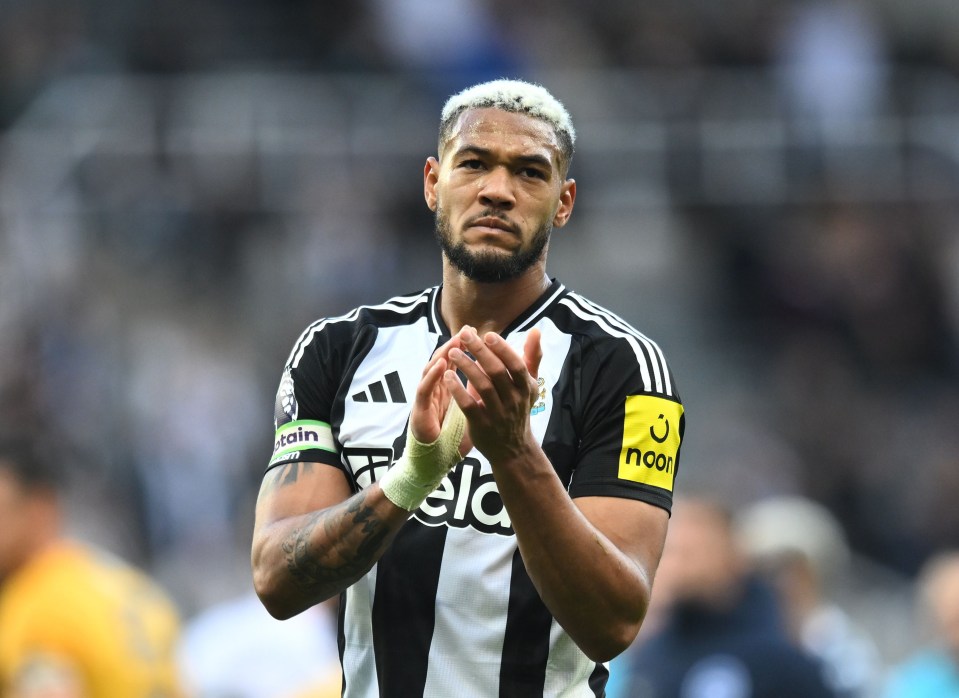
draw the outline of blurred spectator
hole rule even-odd
[[[251,425],[257,414],[253,407],[258,394],[253,371],[240,346],[230,340],[232,334],[207,307],[196,302],[191,309],[169,310],[131,323],[126,336],[129,365],[123,385],[130,454],[123,467],[135,480],[139,506],[136,512],[143,520],[145,538],[140,546],[147,552],[153,572],[177,598],[182,612],[190,614],[240,590],[234,561],[242,544],[236,534],[236,522],[248,491],[249,465],[254,459],[252,440],[257,432]]]
[[[269,615],[257,597],[251,593],[221,602],[201,612],[186,624],[179,653],[181,671],[192,698],[337,698],[341,691],[341,678],[334,622],[329,604],[316,606],[289,620],[279,621]]]
[[[917,589],[922,623],[928,628],[930,634],[924,647],[906,661],[892,670],[883,693],[883,698],[956,698],[959,694],[959,551],[951,550],[934,556],[923,568],[918,578]]]
[[[0,437],[0,694],[7,698],[55,697],[60,698],[172,698],[179,695],[175,663],[175,651],[179,628],[178,613],[168,598],[147,576],[125,563],[83,543],[65,539],[61,526],[61,502],[57,489],[63,485],[63,475],[54,464],[70,459],[62,450],[53,457],[38,455],[34,445],[19,439]]]
[[[798,496],[780,496],[760,500],[736,516],[737,529],[747,551],[760,571],[770,582],[777,593],[783,608],[787,629],[793,640],[822,661],[827,682],[842,698],[863,698],[876,695],[879,685],[881,665],[878,649],[870,637],[834,599],[837,582],[848,577],[851,569],[850,554],[844,532],[835,517],[824,507],[806,498]]]
[[[796,117],[811,119],[820,137],[828,140],[850,133],[850,127],[862,128],[861,119],[875,116],[886,105],[887,75],[885,39],[874,18],[869,5],[859,0],[809,1],[784,3],[787,9],[774,51],[780,69],[787,105]]]
[[[784,629],[774,594],[753,575],[734,533],[731,517],[719,504],[705,498],[681,497],[675,503],[664,553],[655,583],[653,598],[655,606],[638,646],[631,650],[627,695],[648,698],[812,698],[835,695],[825,684],[819,664],[791,643]]]
[[[257,397],[249,368],[232,349],[218,345],[227,335],[216,332],[220,325],[211,324],[208,335],[190,326],[185,311],[176,322],[160,316],[131,329],[132,366],[127,391],[134,439],[135,463],[143,482],[149,541],[153,552],[159,555],[218,546],[232,534],[236,500],[240,495],[246,467],[250,460],[252,424],[256,414],[251,406]],[[229,418],[217,425],[215,439],[203,426],[212,416],[229,414]]]
[[[449,94],[470,84],[511,75],[521,69],[510,48],[499,31],[486,4],[477,0],[448,0],[440,4],[427,0],[371,0],[371,20],[392,63],[400,69],[425,78],[434,89],[436,99],[445,99]]]
[[[880,208],[841,202],[809,210],[808,214],[781,220],[779,234],[756,239],[753,252],[760,256],[759,287],[751,290],[765,313],[760,320],[778,330],[770,336],[781,346],[787,346],[800,332],[823,331],[841,344],[836,349],[853,362],[851,367],[860,378],[876,384],[904,385],[906,380],[946,374],[953,369],[955,345],[949,321],[945,291],[935,239],[898,207]]]
[[[803,147],[792,150],[788,163],[796,189],[824,187],[831,195],[853,187],[866,187],[880,178],[895,178],[895,153],[885,150],[880,118],[887,113],[893,86],[887,61],[886,39],[875,18],[871,4],[862,0],[791,0],[781,4],[785,8],[779,30],[773,33],[772,66],[776,71],[785,114],[795,142]],[[870,148],[860,147],[869,142]]]

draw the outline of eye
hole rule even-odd
[[[534,178],[544,180],[547,178],[545,172],[537,168],[531,167],[524,167],[519,172],[522,176],[530,178]]]
[[[461,162],[458,167],[471,170],[478,170],[483,168],[483,164],[481,160],[473,158],[475,159],[468,159]]]

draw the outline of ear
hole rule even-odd
[[[562,183],[558,207],[553,219],[553,223],[554,227],[561,227],[565,225],[571,215],[574,206],[576,195],[576,182],[572,179],[568,179]]]
[[[439,161],[434,157],[428,157],[424,167],[424,197],[428,207],[432,211],[436,212],[437,200],[436,187],[439,175]]]

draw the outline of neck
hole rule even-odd
[[[550,284],[543,264],[536,264],[521,276],[506,282],[482,283],[472,281],[448,263],[444,263],[443,278],[443,288],[440,307],[443,318],[453,335],[466,325],[472,326],[480,334],[491,331],[500,333],[517,317],[538,299]]]

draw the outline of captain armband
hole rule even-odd
[[[319,449],[333,453],[337,452],[330,425],[325,422],[312,420],[296,420],[283,425],[276,430],[273,453],[268,467],[290,458],[292,454],[304,451]]]

